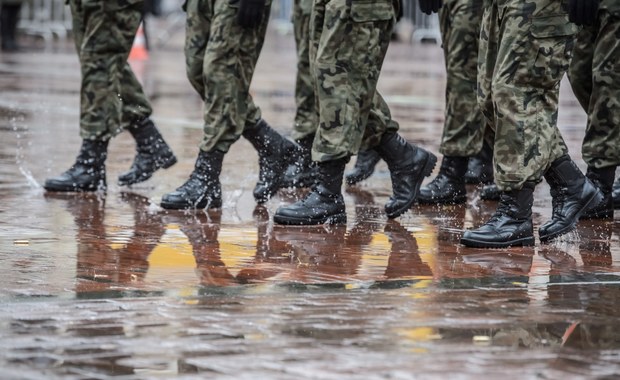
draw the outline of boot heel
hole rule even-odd
[[[428,156],[427,160],[422,173],[424,177],[427,177],[431,175],[436,165],[437,161],[437,157],[433,154],[425,150],[424,151]],[[422,148],[417,148],[420,149]]]
[[[168,159],[163,165],[162,167],[163,169],[167,169],[171,167],[177,163],[177,159],[174,155]]]

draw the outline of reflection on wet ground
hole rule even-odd
[[[303,196],[303,191],[284,190],[263,207],[255,207],[251,193],[257,173],[256,157],[245,140],[236,144],[226,158],[223,171],[224,207],[220,211],[170,212],[157,207],[161,194],[181,184],[192,168],[200,135],[200,103],[184,80],[180,40],[153,54],[143,78],[153,97],[158,124],[181,160],[176,166],[129,190],[114,186],[114,177],[131,163],[134,145],[124,134],[112,143],[108,167],[108,194],[44,194],[39,185],[46,176],[66,169],[77,151],[77,70],[71,51],[1,58],[0,146],[0,378],[141,379],[145,378],[390,379],[458,378],[613,379],[620,377],[620,253],[618,221],[584,221],[576,232],[551,245],[505,250],[468,249],[457,244],[463,230],[484,222],[496,204],[479,200],[479,189],[472,186],[466,206],[416,207],[397,220],[387,220],[382,208],[390,193],[389,176],[384,166],[361,187],[346,189],[347,226],[284,227],[272,224],[271,215],[278,206]],[[442,67],[427,67],[428,61],[442,59],[437,46],[392,46],[381,83],[406,136],[435,150],[442,120]],[[265,116],[279,131],[288,132],[291,121],[294,60],[290,38],[270,34],[253,87]],[[578,152],[583,118],[570,94],[563,93],[561,121],[572,152]],[[536,191],[535,220],[537,226],[551,214],[548,188],[543,185]]]

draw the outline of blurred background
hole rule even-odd
[[[65,0],[0,0],[1,7],[0,20],[0,28],[3,52],[14,52],[23,49],[55,49],[56,43],[64,41],[70,38],[72,26],[69,8],[65,4]],[[147,40],[153,44],[164,44],[174,32],[184,28],[184,17],[181,7],[183,0],[147,0],[145,6]],[[404,16],[397,26],[394,37],[404,41],[419,42],[423,41],[436,42],[440,40],[437,15],[427,16],[418,11],[417,0],[404,0]],[[272,7],[271,27],[284,34],[292,33],[291,14],[294,0],[274,0]]]

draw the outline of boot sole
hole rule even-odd
[[[278,224],[285,225],[309,225],[332,224],[346,224],[347,218],[346,213],[342,213],[344,214],[339,214],[321,218],[318,219],[304,218],[286,217],[278,215],[274,215],[274,222]]]
[[[414,191],[414,195],[409,202],[408,202],[400,208],[394,211],[390,212],[386,212],[388,217],[392,219],[397,217],[409,210],[417,198],[424,178],[430,176],[432,173],[437,161],[437,157],[433,154],[427,151],[428,156],[422,170],[420,174],[416,180]]]
[[[467,195],[463,195],[455,198],[447,199],[443,199],[425,200],[418,198],[418,203],[422,205],[453,205],[466,203],[467,199]]]
[[[539,235],[541,243],[546,243],[560,236],[572,231],[576,228],[577,223],[583,213],[588,211],[599,205],[603,198],[601,193],[598,189],[588,201],[581,210],[578,211],[575,216],[575,221],[570,225],[554,233],[547,235]]]
[[[467,239],[461,238],[460,243],[468,247],[477,248],[507,248],[521,246],[523,247],[528,246],[535,246],[535,238],[532,236],[528,237],[512,240],[508,242],[490,242]]]
[[[171,167],[177,163],[178,159],[174,155],[167,159],[164,163],[160,165],[156,165],[155,169],[147,176],[143,176],[134,180],[124,181],[119,178],[117,182],[118,186],[128,186],[146,181],[146,180],[150,179],[155,172],[160,169],[167,169]]]
[[[165,209],[178,210],[187,210],[196,209],[196,210],[208,208],[209,209],[217,209],[222,207],[222,203],[221,199],[217,199],[209,202],[200,202],[196,205],[183,204],[167,202],[164,201],[160,202],[160,206]]]
[[[107,184],[103,183],[104,184],[99,184],[95,186],[82,187],[68,186],[44,184],[43,188],[47,191],[56,192],[88,192],[107,191]]]

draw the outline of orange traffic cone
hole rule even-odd
[[[132,48],[129,55],[129,60],[147,60],[149,55],[146,44],[146,38],[144,32],[143,23],[141,23],[136,34],[133,44]]]

